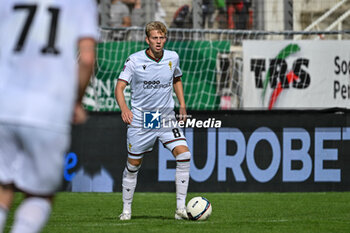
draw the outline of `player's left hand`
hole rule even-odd
[[[87,118],[87,114],[85,110],[82,106],[81,104],[76,104],[74,109],[73,120],[72,119],[74,125],[75,124],[82,124],[86,122]]]

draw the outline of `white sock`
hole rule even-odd
[[[8,213],[8,209],[6,209],[0,206],[0,233],[3,233],[6,223],[6,221]]]
[[[51,203],[47,199],[35,197],[31,197],[24,200],[18,208],[16,212],[15,217],[14,224],[11,233],[35,233],[40,232],[47,222],[49,218],[51,211]]]
[[[176,189],[177,209],[182,209],[186,207],[186,200],[187,192],[189,181],[190,163],[191,153],[189,152],[185,152],[176,156],[176,173],[175,177]]]
[[[127,162],[127,165],[124,170],[123,175],[122,184],[123,204],[123,213],[131,213],[131,209],[134,193],[136,187],[138,170],[140,169],[141,165],[139,166],[134,166]]]

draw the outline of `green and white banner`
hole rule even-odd
[[[215,110],[219,109],[220,101],[220,96],[217,95],[216,66],[217,53],[229,53],[230,45],[230,41],[167,41],[165,49],[176,51],[180,58],[180,65],[183,75],[182,79],[183,83],[186,105],[189,110]],[[116,42],[103,42],[98,44],[97,49],[97,56],[95,70],[95,75],[87,89],[85,97],[83,101],[85,108],[91,111],[120,111],[115,99],[114,92],[116,82],[128,56],[135,52],[147,48],[146,42],[128,41],[118,41]],[[130,100],[130,91],[128,86],[125,91],[125,95],[127,102]]]

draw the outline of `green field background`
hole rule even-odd
[[[213,208],[211,217],[206,221],[174,220],[175,206],[175,193],[135,193],[132,219],[128,221],[119,221],[118,216],[122,210],[122,198],[121,193],[69,193],[63,192],[58,194],[50,220],[43,233],[115,233],[119,232],[132,233],[148,232],[171,233],[193,232],[198,233],[208,232],[212,233],[239,232],[273,233],[302,232],[309,233],[350,232],[350,192],[285,193],[189,193],[187,200],[196,196],[203,196],[210,200]],[[15,199],[15,206],[17,206],[22,197],[19,193]],[[8,225],[13,221],[14,212],[11,210]],[[11,226],[7,225],[5,232],[9,232]]]

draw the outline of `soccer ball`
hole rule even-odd
[[[212,208],[211,204],[206,198],[202,197],[193,197],[188,203],[186,208],[188,216],[190,220],[196,220],[194,221],[200,220],[204,220],[208,219],[212,212]]]

